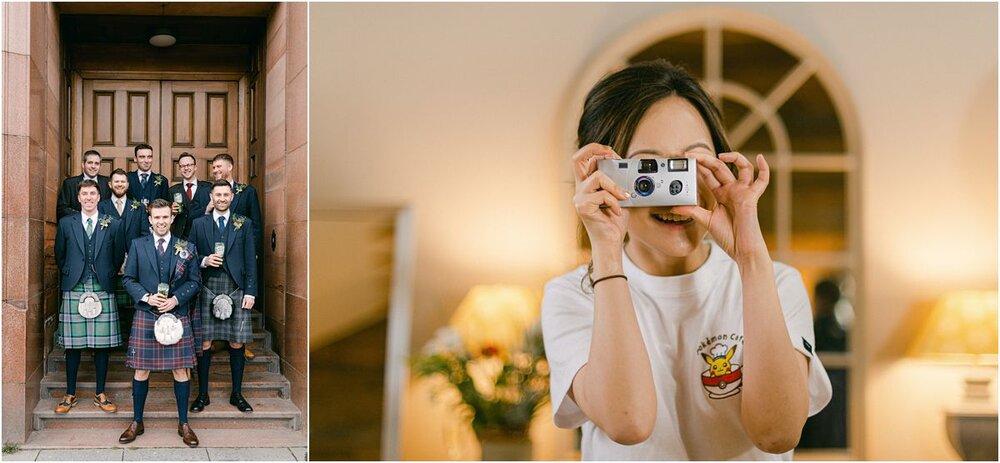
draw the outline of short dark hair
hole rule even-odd
[[[121,168],[117,168],[112,171],[111,176],[112,177],[116,175],[126,176],[126,180],[127,178],[127,172]]]
[[[215,188],[219,186],[224,186],[228,188],[232,191],[232,185],[228,180],[222,179],[218,179],[213,182],[210,191],[214,191]]]
[[[97,189],[98,193],[100,193],[100,189],[99,185],[96,181],[89,179],[84,179],[78,184],[77,189],[78,195],[82,190],[84,188],[91,187]]]
[[[85,162],[87,157],[90,156],[96,156],[100,159],[102,159],[102,155],[96,150],[90,149],[92,150],[88,150],[83,153],[82,158]]]
[[[147,213],[152,216],[151,211],[156,208],[167,208],[171,210],[171,215],[174,215],[170,202],[161,198],[158,198],[151,201],[147,207]]]
[[[213,163],[219,160],[224,160],[228,162],[232,165],[234,165],[235,164],[232,156],[227,153],[219,153],[212,158],[212,163]]]
[[[139,144],[135,146],[134,151],[134,157],[137,156],[138,152],[141,150],[148,150],[153,151],[153,150],[152,146],[142,143],[144,144]]]
[[[181,155],[177,158],[178,164],[184,158],[186,157],[190,157],[194,163],[198,162],[194,155],[188,152],[184,152],[180,154]]]

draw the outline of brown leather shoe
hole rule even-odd
[[[109,413],[113,413],[117,412],[117,405],[111,402],[105,393],[95,395],[94,405],[98,407],[105,412]]]
[[[119,439],[119,443],[124,444],[133,442],[136,438],[144,433],[144,427],[143,423],[138,423],[133,421],[125,431],[121,435]]]
[[[58,414],[64,414],[77,405],[78,401],[75,395],[68,394],[64,396],[62,401],[55,406],[54,412]]]
[[[178,435],[181,436],[184,443],[185,444],[190,447],[197,447],[199,443],[197,436],[194,432],[190,427],[188,423],[179,423],[178,428]]]
[[[255,358],[255,354],[250,350],[249,345],[245,345],[244,355],[247,360],[251,360]]]

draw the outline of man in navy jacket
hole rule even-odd
[[[145,207],[155,199],[169,200],[168,195],[169,184],[166,177],[152,171],[153,159],[153,148],[147,144],[140,144],[134,147],[134,157],[138,170],[127,173],[130,186],[128,191],[129,197],[138,199]]]
[[[245,360],[244,345],[252,339],[251,313],[257,294],[257,264],[252,220],[231,210],[229,205],[233,199],[232,186],[228,181],[219,179],[214,182],[212,188],[213,211],[193,221],[191,236],[202,259],[202,291],[197,305],[200,310],[202,347],[202,353],[198,363],[199,393],[190,410],[197,413],[210,403],[208,395],[208,380],[212,351],[212,342],[216,340],[228,341],[232,381],[230,404],[245,412],[251,412],[252,408],[242,395],[241,389]],[[219,297],[232,299],[232,312],[221,317],[215,310]]]
[[[77,187],[81,181],[88,179],[97,182],[100,194],[100,199],[105,199],[111,196],[108,177],[99,174],[99,170],[101,165],[101,154],[95,150],[88,150],[83,155],[83,173],[77,176],[67,178],[63,181],[57,201],[57,219],[73,213],[78,213],[80,210],[80,203],[77,197],[78,193]]]
[[[190,236],[190,231],[193,220],[209,212],[211,182],[196,179],[196,159],[192,154],[185,152],[178,157],[178,167],[183,181],[170,187],[168,193],[172,203],[172,207],[176,215],[172,231],[179,236],[186,238]],[[177,201],[178,197],[181,201]]]
[[[111,414],[118,409],[106,395],[104,390],[109,358],[108,350],[121,344],[119,317],[113,293],[116,282],[115,278],[124,258],[124,249],[121,244],[124,238],[121,222],[106,214],[100,214],[97,209],[99,190],[97,182],[85,178],[77,185],[78,199],[81,206],[81,212],[68,215],[59,220],[54,247],[55,260],[60,271],[62,298],[59,313],[59,327],[56,333],[56,343],[65,348],[67,379],[66,395],[55,409],[55,413],[68,413],[76,404],[76,380],[83,349],[93,349],[97,375],[94,405]],[[92,312],[96,305],[99,309],[96,313]]]

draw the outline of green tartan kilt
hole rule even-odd
[[[122,344],[116,299],[113,292],[104,292],[98,281],[93,276],[78,284],[71,290],[62,292],[62,302],[60,306],[59,321],[59,328],[56,332],[55,340],[58,345],[68,349],[93,348],[108,348],[118,346]],[[98,294],[102,305],[102,311],[98,317],[91,319],[86,319],[78,313],[79,299],[85,292],[94,292]]]
[[[134,313],[134,301],[124,287],[123,279],[120,275],[116,277],[116,285],[115,296],[120,322],[120,332],[123,337],[123,344],[127,344],[127,341],[130,331]]]

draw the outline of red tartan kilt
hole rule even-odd
[[[175,314],[181,321],[183,328],[183,336],[179,342],[166,347],[155,340],[154,325],[157,317],[146,311],[137,308],[134,314],[127,353],[126,366],[138,370],[158,371],[191,368],[195,366],[194,342],[191,321],[187,315]]]

